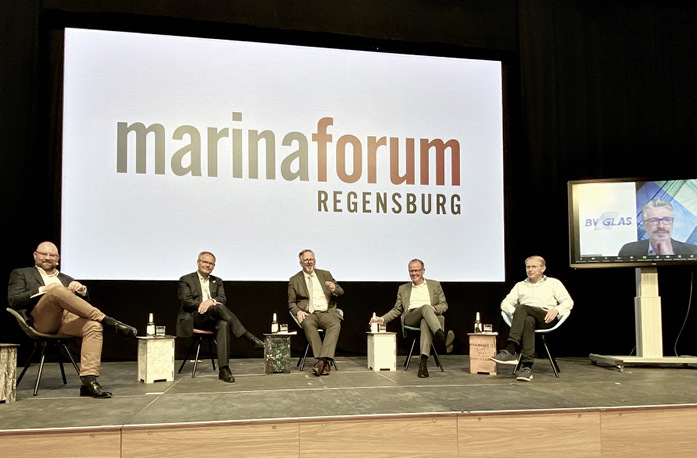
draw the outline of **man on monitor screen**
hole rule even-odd
[[[512,317],[511,327],[506,348],[490,359],[498,363],[516,365],[521,359],[522,367],[517,374],[517,381],[532,381],[532,368],[534,361],[535,339],[535,329],[548,329],[555,325],[560,316],[572,309],[574,303],[566,289],[558,279],[545,276],[546,264],[545,260],[539,256],[531,256],[525,260],[527,278],[517,283],[501,303],[501,310]]]
[[[697,246],[684,243],[672,239],[672,235],[674,224],[673,208],[671,203],[659,198],[648,201],[642,208],[642,216],[644,228],[649,235],[649,239],[627,243],[619,251],[618,256],[635,256],[639,257],[661,255],[684,255],[697,254]]]

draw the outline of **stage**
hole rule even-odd
[[[430,361],[430,378],[417,379],[418,359],[404,372],[400,356],[396,372],[375,372],[366,368],[366,357],[338,357],[338,370],[325,377],[315,377],[308,366],[301,373],[293,362],[291,374],[265,375],[262,358],[231,360],[231,368],[237,382],[229,385],[219,381],[208,360],[199,363],[197,376],[191,379],[191,362],[170,382],[143,383],[136,381],[137,362],[104,362],[99,382],[115,396],[111,399],[78,398],[79,379],[71,367],[65,367],[69,383],[63,386],[56,362],[46,365],[37,397],[31,396],[38,366],[32,366],[18,388],[15,403],[0,404],[0,456],[143,456],[159,454],[170,456],[348,456],[473,456],[511,454],[526,456],[616,456],[695,455],[697,443],[694,432],[697,419],[697,372],[694,368],[626,367],[622,373],[614,368],[592,365],[588,358],[559,358],[560,378],[555,378],[548,360],[536,360],[533,382],[518,382],[511,374],[511,366],[500,366],[498,375],[469,374],[467,355],[447,355],[442,358],[446,372],[442,372]]]

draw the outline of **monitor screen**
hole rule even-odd
[[[209,250],[217,256],[216,274],[226,279],[248,281],[285,281],[299,269],[298,253],[307,247],[315,251],[318,268],[328,268],[339,281],[401,281],[408,279],[407,264],[413,257],[425,261],[428,276],[444,281],[504,281],[503,105],[502,61],[326,48],[217,39],[66,28],[65,33],[62,151],[61,266],[78,278],[113,280],[171,280],[195,269],[198,252]]]
[[[689,264],[697,263],[697,179],[661,180],[625,178],[627,179],[614,179],[572,181],[568,183],[570,244],[570,267],[634,267]]]

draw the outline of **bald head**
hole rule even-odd
[[[35,263],[36,266],[40,267],[49,274],[53,273],[58,265],[59,255],[56,245],[51,242],[46,241],[39,244],[33,254]]]

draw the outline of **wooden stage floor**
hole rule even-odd
[[[63,386],[56,362],[46,365],[37,397],[31,396],[37,368],[33,365],[18,388],[16,403],[0,404],[0,456],[46,456],[49,446],[53,456],[114,456],[166,453],[170,456],[188,456],[196,452],[186,444],[202,447],[199,453],[247,456],[364,455],[367,451],[376,456],[427,456],[432,453],[447,456],[499,455],[512,439],[510,452],[525,456],[619,456],[668,451],[658,433],[677,443],[678,457],[697,454],[697,385],[695,368],[627,367],[622,373],[612,367],[592,366],[587,358],[560,358],[561,376],[556,379],[547,360],[536,360],[533,382],[518,382],[511,374],[511,366],[499,366],[499,375],[469,374],[467,355],[444,355],[445,373],[430,364],[430,378],[420,379],[416,376],[418,365],[413,362],[406,373],[399,365],[405,358],[399,356],[397,372],[374,372],[366,368],[366,357],[337,357],[338,370],[325,377],[315,377],[307,366],[301,373],[294,365],[290,374],[264,375],[262,359],[233,359],[230,365],[237,382],[229,385],[219,381],[208,360],[200,362],[197,376],[191,379],[190,362],[173,382],[144,383],[136,381],[137,362],[104,362],[99,382],[115,396],[111,399],[78,398],[79,379],[71,367],[66,367],[68,384]]]

